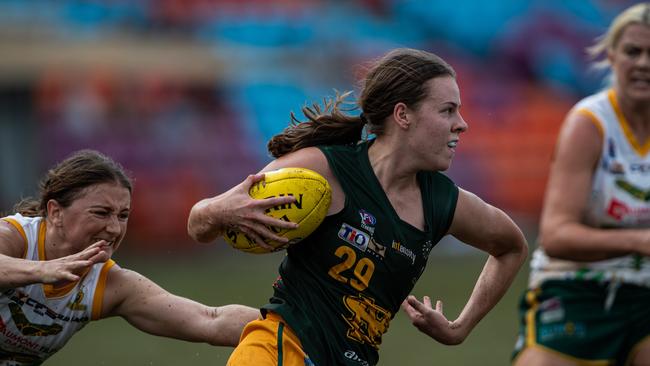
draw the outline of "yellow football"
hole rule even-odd
[[[258,246],[252,238],[234,229],[227,230],[224,236],[225,241],[233,247],[246,252],[258,254],[281,250],[300,241],[312,233],[322,222],[326,216],[331,202],[331,189],[326,179],[319,174],[311,170],[303,168],[284,168],[274,171],[265,172],[265,178],[251,187],[248,194],[253,198],[260,199],[289,195],[295,197],[294,203],[272,207],[265,213],[270,216],[299,224],[298,229],[281,229],[270,227],[277,235],[290,239],[288,243],[281,243],[273,241],[267,243],[274,249],[268,249]]]

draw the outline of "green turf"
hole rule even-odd
[[[143,261],[143,256],[136,257],[116,258],[120,264],[146,275],[170,291],[209,304],[241,303],[253,306],[264,305],[271,293],[271,284],[276,277],[276,268],[283,254],[258,256],[236,252],[229,248],[202,251],[198,256]],[[487,365],[507,365],[517,331],[516,302],[524,288],[527,270],[524,266],[511,289],[497,306],[477,327],[465,342],[458,346],[442,346],[413,327],[403,313],[398,314],[391,324],[380,350],[380,365],[432,365],[441,366]],[[46,365],[224,365],[232,349],[192,343],[151,336],[137,331],[122,319],[112,318],[91,323],[73,338],[66,347],[48,361]],[[482,267],[483,256],[474,254],[459,256],[440,255],[434,250],[427,269],[413,292],[417,296],[429,295],[434,299],[443,299],[445,314],[450,318],[457,316],[465,302]]]

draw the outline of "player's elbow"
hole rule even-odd
[[[501,255],[507,255],[512,258],[520,267],[525,262],[528,255],[528,244],[526,239],[522,232],[518,228],[503,242],[506,243],[502,247]]]
[[[517,249],[518,257],[520,265],[521,267],[526,260],[528,256],[529,252],[529,247],[528,243],[524,237]]]
[[[196,227],[196,225],[193,225],[191,221],[189,220],[188,219],[187,229],[188,235],[195,241],[201,243],[207,243],[210,241],[207,235]]]
[[[559,224],[555,225],[542,225],[537,239],[539,247],[543,249],[548,256],[558,258],[562,258],[566,256],[568,247],[563,241],[563,233],[565,229],[563,225]]]
[[[209,243],[216,239],[216,235],[210,230],[211,226],[209,222],[208,217],[204,212],[205,208],[197,204],[191,209],[187,223],[187,231],[189,236],[195,241],[201,243]]]
[[[214,236],[210,235],[204,230],[203,231],[195,228],[196,227],[191,227],[188,223],[188,233],[191,238],[195,241],[201,243],[209,243],[213,241],[215,239]]]
[[[232,336],[231,333],[233,333],[231,329],[228,329],[228,323],[224,318],[223,309],[219,307],[210,307],[205,310],[208,321],[205,324],[212,324],[208,328],[207,344],[208,343],[214,346],[226,346],[233,347],[237,345],[238,341],[238,337]]]
[[[506,255],[517,259],[520,264],[524,263],[528,255],[528,243],[521,229],[508,217],[503,212],[499,213],[508,219],[501,221],[505,224],[499,225],[494,225],[491,229],[490,235],[487,237],[492,237],[495,244],[492,245],[489,254],[498,257]]]

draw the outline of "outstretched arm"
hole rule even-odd
[[[90,268],[93,264],[103,262],[108,259],[108,255],[102,248],[108,243],[100,241],[90,246],[81,252],[68,256],[52,260],[42,261],[25,260],[21,258],[25,247],[25,241],[17,229],[5,221],[0,220],[0,290],[19,287],[36,283],[55,283],[61,281],[76,281],[83,272]]]
[[[403,308],[415,326],[421,331],[444,344],[460,344],[478,323],[497,303],[503,296],[511,284],[527,255],[527,243],[520,229],[504,212],[484,202],[473,194],[461,189],[454,217],[449,232],[460,240],[488,253],[489,257],[477,281],[468,301],[457,319],[450,321],[443,315],[442,302],[438,301],[434,310],[430,298],[425,297],[423,302],[419,301],[411,295],[403,302]]]
[[[224,193],[214,197],[201,200],[191,208],[187,226],[189,235],[195,240],[204,243],[211,242],[224,233],[227,228],[235,228],[252,238],[261,246],[266,247],[265,239],[283,243],[288,240],[277,235],[266,226],[272,226],[284,229],[290,229],[297,228],[296,224],[267,216],[264,211],[275,206],[291,203],[296,199],[291,196],[271,198],[260,200],[253,199],[247,194],[252,185],[264,179],[264,174],[249,175],[243,182]]]
[[[204,342],[218,346],[236,346],[244,326],[249,322],[258,318],[260,314],[258,309],[240,305],[228,305],[216,307],[210,307],[189,299],[171,294],[147,278],[133,271],[121,268],[116,265],[110,270],[107,280],[102,311],[100,317],[121,316],[135,327],[150,334],[195,342]]]

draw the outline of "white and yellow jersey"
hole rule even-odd
[[[39,364],[63,347],[71,337],[91,320],[98,319],[100,315],[104,289],[108,272],[115,263],[111,259],[105,263],[96,264],[77,282],[57,287],[46,284],[36,284],[0,291],[0,365],[5,366],[30,365]],[[17,215],[1,218],[16,227],[25,241],[24,260],[45,260],[45,251],[44,244],[46,224],[42,217],[25,217]]]
[[[614,90],[610,89],[588,97],[579,102],[574,108],[576,112],[586,115],[598,128],[603,138],[603,144],[600,158],[593,177],[591,192],[583,220],[584,224],[598,228],[650,228],[650,141],[638,142],[635,138],[628,123],[620,110]],[[631,255],[595,262],[576,262],[549,258],[540,247],[534,252],[531,263],[530,286],[535,287],[547,279],[585,279],[603,281],[616,281],[646,286],[650,286],[650,258],[637,255]]]

